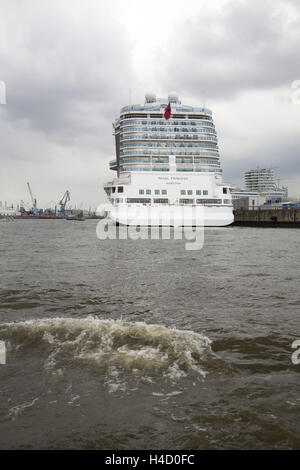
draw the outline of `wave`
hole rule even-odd
[[[156,324],[147,324],[143,322],[124,322],[120,320],[101,320],[91,316],[83,319],[65,318],[38,319],[12,323],[5,323],[0,325],[0,338],[9,344],[8,351],[10,355],[23,348],[37,348],[42,359],[45,370],[55,374],[63,374],[66,367],[73,367],[79,364],[85,364],[91,367],[99,369],[105,373],[108,386],[113,389],[121,386],[117,379],[120,373],[135,376],[142,376],[144,380],[152,382],[151,377],[156,376],[176,380],[191,373],[199,377],[206,377],[205,364],[213,358],[210,339],[200,334],[190,331],[171,328]]]

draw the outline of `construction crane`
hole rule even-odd
[[[32,191],[30,185],[28,181],[27,184],[31,199],[32,203],[32,208],[31,210],[33,214],[39,214],[39,212],[37,208],[37,199],[33,197]]]
[[[70,200],[70,192],[67,190],[62,198],[59,203],[60,205],[60,211],[59,215],[64,217],[65,216],[67,215],[65,211],[67,202],[71,201]]]

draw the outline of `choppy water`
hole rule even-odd
[[[300,317],[299,265],[300,231],[296,229],[262,229],[238,227],[206,230],[204,248],[199,251],[186,251],[181,240],[98,241],[95,234],[97,221],[77,222],[37,220],[2,223],[0,227],[0,338],[7,346],[7,365],[0,365],[0,448],[201,449],[219,449],[262,448],[293,449],[300,448],[300,367],[291,362],[293,340],[300,339]]]

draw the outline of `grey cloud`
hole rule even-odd
[[[32,126],[45,132],[58,134],[70,131],[74,132],[74,120],[70,119],[74,110],[79,109],[80,102],[85,106],[89,105],[92,115],[94,106],[101,112],[101,105],[106,111],[109,106],[111,111],[115,105],[118,110],[120,102],[116,96],[120,95],[131,77],[130,57],[128,55],[128,43],[125,30],[115,18],[113,9],[102,3],[89,0],[83,3],[50,1],[34,2],[28,0],[24,2],[7,1],[0,20],[1,28],[6,41],[1,41],[0,50],[2,67],[1,74],[7,85],[7,103],[8,117],[12,119],[23,119],[29,122]],[[87,127],[83,121],[83,129]],[[80,131],[79,125],[75,131]]]
[[[81,1],[75,0],[63,2],[56,0],[32,1],[2,0],[0,22],[0,77],[7,85],[7,105],[0,108],[1,171],[0,176],[1,199],[19,200],[28,198],[26,181],[30,181],[42,205],[55,198],[67,188],[71,190],[72,203],[84,200],[85,204],[95,206],[105,197],[101,182],[109,178],[108,161],[114,157],[114,152],[111,123],[128,94],[128,84],[131,80],[132,72],[128,35],[115,12],[115,5],[110,2],[91,0]]]
[[[233,183],[243,186],[243,176],[245,171],[257,167],[271,167],[275,169],[275,173],[280,179],[282,185],[289,185],[290,180],[294,182],[290,194],[296,196],[299,192],[299,186],[296,182],[299,178],[300,171],[299,152],[299,138],[297,134],[288,136],[282,139],[278,136],[271,135],[258,139],[248,148],[242,145],[233,148],[224,138],[223,149],[221,153],[222,166],[226,181],[230,180]]]
[[[202,92],[205,91],[207,105],[214,103],[213,111],[217,110],[219,106],[228,108],[228,112],[219,123],[217,130],[222,133],[222,128],[230,129],[231,137],[220,138],[221,150],[221,158],[225,180],[241,184],[244,171],[253,167],[266,165],[277,167],[281,178],[286,181],[292,178],[299,178],[300,171],[299,160],[299,132],[296,123],[299,118],[294,108],[289,114],[286,106],[282,114],[279,99],[279,89],[288,90],[293,80],[299,79],[300,67],[300,2],[289,0],[284,2],[279,0],[226,1],[221,9],[212,10],[202,4],[198,14],[177,26],[164,47],[157,55],[162,83],[165,89],[176,88],[183,100],[185,95],[192,99],[192,103],[202,104]],[[257,116],[266,115],[267,121],[259,120],[259,124],[264,132],[252,132],[257,125],[254,114],[252,122],[247,119],[248,109],[253,116],[254,109],[257,103]],[[274,115],[266,113],[271,103],[263,100],[264,96],[270,96],[271,90],[275,105],[270,108],[274,110]],[[237,111],[241,121],[246,120],[250,126],[248,130],[234,124]],[[256,98],[255,105],[251,100],[251,95],[263,90],[261,103]],[[237,107],[238,101],[242,96],[244,105]],[[251,139],[255,140],[249,145]]]
[[[171,39],[157,57],[161,68],[161,77],[166,88],[171,81],[177,89],[190,94],[201,95],[201,90],[205,89],[208,98],[230,98],[240,92],[252,89],[265,89],[289,84],[293,80],[298,77],[300,68],[299,42],[300,36],[300,5],[292,1],[283,2],[278,0],[254,0],[238,1],[227,1],[222,9],[213,13],[204,7],[199,10],[198,16],[188,20],[173,34]]]
[[[115,157],[111,123],[118,113],[120,107],[128,103],[128,87],[133,85],[140,90],[148,79],[132,68],[131,61],[133,50],[126,24],[122,23],[117,1],[80,0],[1,0],[0,33],[0,79],[5,81],[7,88],[7,105],[0,108],[1,171],[1,199],[26,197],[26,181],[30,180],[40,200],[49,198],[70,188],[73,200],[83,200],[92,205],[105,197],[100,183],[112,177],[108,169],[108,161]],[[271,108],[278,115],[273,118],[281,123],[273,133],[271,111],[260,123],[263,132],[249,135],[248,128],[254,125],[247,119],[247,126],[235,126],[245,119],[250,108],[255,121],[255,108],[267,111],[271,101],[252,103],[250,90],[264,90],[262,98],[281,85],[289,86],[293,80],[299,79],[300,7],[298,0],[251,0],[226,2],[223,9],[206,9],[204,0],[200,4],[199,13],[188,21],[180,20],[165,25],[171,30],[170,38],[157,51],[157,57],[153,64],[154,88],[169,91],[176,88],[185,103],[189,97],[191,104],[201,104],[203,89],[215,115],[220,108],[226,108],[216,125],[220,136],[221,160],[226,181],[240,182],[244,171],[259,164],[279,167],[283,179],[299,174],[297,111],[281,113],[280,104]],[[133,99],[139,102],[143,100],[143,93]],[[147,21],[142,17],[136,21]]]

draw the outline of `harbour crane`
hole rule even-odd
[[[39,212],[37,206],[37,199],[33,197],[32,191],[30,185],[28,181],[27,184],[31,199],[32,203],[32,208],[31,210],[33,214],[38,214]]]
[[[67,202],[71,201],[70,200],[70,192],[67,190],[62,198],[59,203],[60,205],[60,211],[59,215],[64,217],[65,216],[67,215],[65,211]]]
[[[28,209],[28,204],[24,204],[26,203],[22,200],[20,202],[20,212],[23,213],[27,212],[29,210],[31,209]]]

